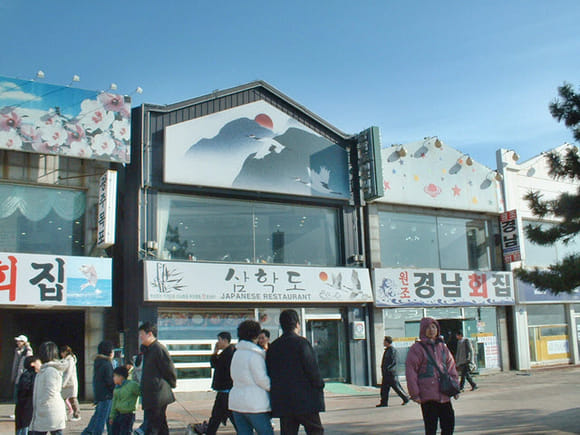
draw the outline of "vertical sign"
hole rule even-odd
[[[514,209],[500,214],[500,221],[502,245],[504,261],[506,263],[510,263],[521,260],[521,256],[518,227],[517,218],[517,211]]]
[[[100,178],[99,185],[98,214],[97,246],[100,248],[106,248],[114,245],[115,241],[116,209],[117,172],[112,170],[107,170],[104,175]]]
[[[380,133],[378,127],[372,127],[360,133],[357,139],[359,167],[360,182],[364,195],[365,202],[382,197],[384,192],[382,166]]]

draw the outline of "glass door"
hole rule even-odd
[[[306,336],[311,342],[317,357],[322,377],[327,381],[346,382],[346,344],[344,326],[342,320],[314,319],[306,321]]]

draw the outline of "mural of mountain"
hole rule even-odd
[[[282,147],[279,153],[272,152],[261,158],[251,156],[245,160],[240,172],[234,181],[233,185],[243,189],[256,187],[268,180],[271,190],[281,191],[301,195],[328,196],[340,198],[349,196],[348,177],[346,173],[347,163],[347,155],[345,150],[322,137],[298,128],[289,128],[285,133],[274,138]]]

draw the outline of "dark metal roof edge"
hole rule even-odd
[[[169,112],[205,102],[215,99],[245,91],[258,88],[262,88],[289,104],[296,110],[301,112],[335,134],[344,139],[350,139],[355,135],[345,133],[291,98],[263,80],[258,80],[223,90],[219,90],[208,94],[183,101],[166,105],[161,105],[144,103],[143,108],[147,111]]]

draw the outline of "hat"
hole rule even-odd
[[[20,335],[16,337],[15,336],[15,341],[21,341],[27,343],[28,341],[28,337],[24,335]]]

